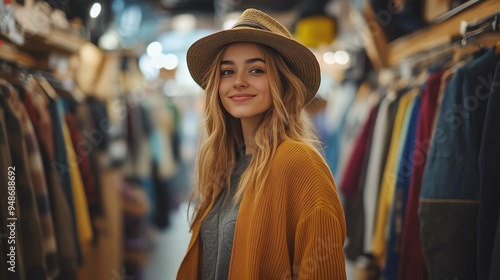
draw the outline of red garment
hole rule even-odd
[[[429,147],[432,139],[434,114],[436,114],[437,103],[438,99],[443,71],[439,71],[430,75],[427,80],[426,85],[422,94],[422,100],[417,127],[417,133],[413,157],[413,172],[411,178],[406,211],[401,245],[400,264],[398,279],[411,280],[418,280],[427,279],[427,274],[426,267],[423,256],[420,232],[420,227],[418,215],[419,200],[422,180]]]
[[[47,108],[49,102],[39,95],[44,94],[37,92],[33,89],[26,87],[28,88],[24,88],[26,94],[23,99],[23,102],[26,108],[29,115],[30,119],[33,124],[35,131],[36,136],[40,143],[40,148],[48,153],[51,160],[55,159],[54,158],[54,153],[53,127],[51,118],[49,110]]]
[[[352,153],[347,163],[340,186],[341,191],[346,195],[353,195],[357,192],[359,185],[364,183],[364,176],[362,176],[366,170],[366,164],[369,152],[372,132],[375,124],[377,112],[379,106],[373,106],[365,123],[364,124],[360,133],[356,140]]]
[[[66,113],[65,118],[70,132],[72,143],[75,149],[78,164],[84,185],[88,206],[91,213],[95,213],[98,211],[95,209],[101,209],[100,202],[101,204],[100,193],[96,180],[96,176],[93,172],[90,160],[89,155],[92,151],[92,149],[96,149],[96,146],[91,145],[83,140],[79,129],[77,125],[75,117],[70,113]]]

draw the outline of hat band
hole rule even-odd
[[[251,22],[246,21],[242,21],[242,22],[236,24],[231,28],[233,29],[237,27],[245,26],[246,27],[250,27],[258,29],[270,31],[270,30],[258,24]]]

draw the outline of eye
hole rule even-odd
[[[255,74],[261,74],[265,72],[261,69],[257,68],[253,69],[250,71],[250,73]]]
[[[229,69],[225,70],[222,70],[221,72],[221,76],[227,76],[235,73],[234,72],[233,70],[228,70]]]

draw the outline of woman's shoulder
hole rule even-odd
[[[276,188],[293,197],[296,201],[303,202],[298,204],[304,209],[312,209],[317,206],[322,205],[327,200],[329,207],[334,204],[337,199],[335,183],[331,172],[321,154],[312,146],[305,143],[287,141],[282,143],[278,148],[271,168],[270,175],[271,180],[284,188]]]
[[[303,142],[295,141],[288,140],[281,143],[278,147],[276,154],[276,158],[283,157],[295,157],[302,158],[305,156],[309,157],[311,156],[315,158],[317,157],[321,157],[320,153],[316,149],[316,148],[309,144]]]
[[[326,164],[323,158],[319,152],[312,146],[306,143],[295,141],[285,141],[280,144],[276,152],[274,159],[275,163],[282,167],[294,167],[304,168],[308,169],[318,165],[322,166]]]

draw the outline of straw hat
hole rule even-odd
[[[301,80],[305,85],[308,91],[308,95],[305,101],[310,101],[316,93],[320,84],[320,69],[318,61],[312,52],[305,46],[293,39],[289,31],[282,25],[270,16],[256,9],[246,9],[238,19],[234,26],[230,29],[217,32],[202,38],[197,41],[188,49],[187,56],[187,63],[191,75],[198,85],[205,89],[203,78],[216,55],[224,45],[235,42],[254,42],[269,46],[281,54],[291,69]]]

